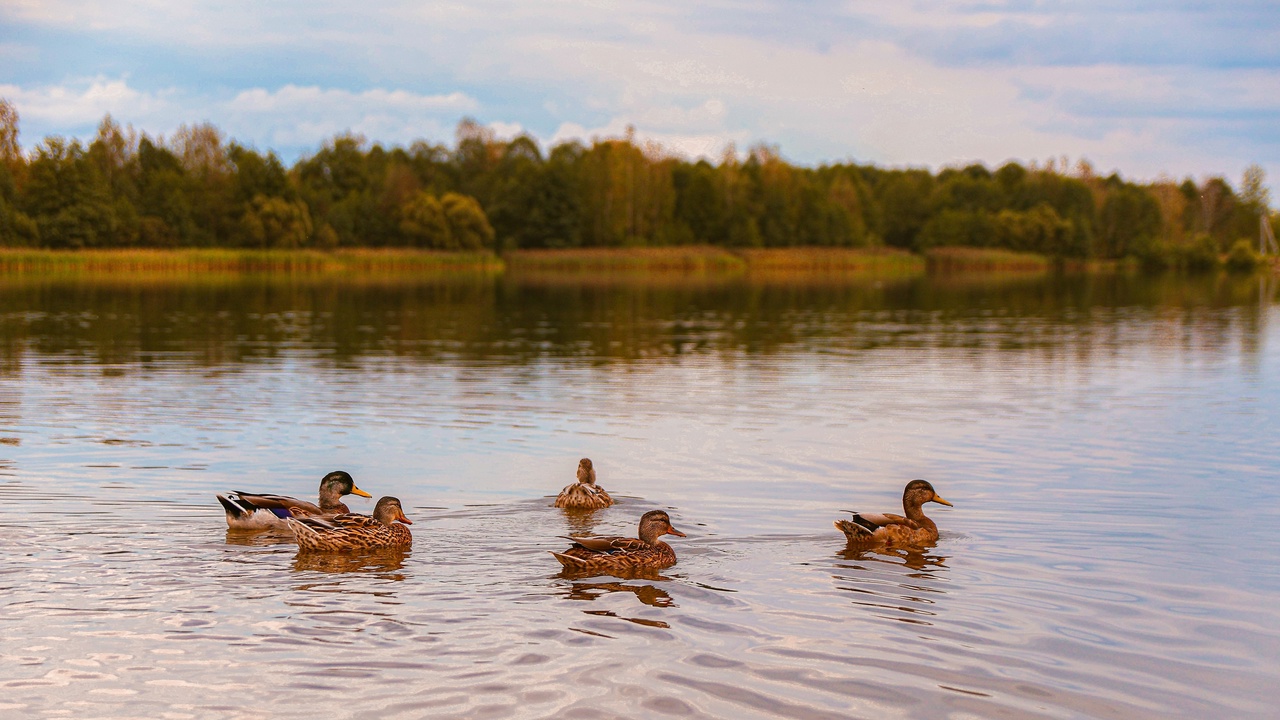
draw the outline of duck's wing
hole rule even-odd
[[[359,514],[350,513],[346,514],[303,516],[290,518],[295,522],[317,532],[329,532],[380,527],[380,523],[369,516]]]
[[[847,511],[852,514],[852,523],[863,529],[869,533],[873,533],[880,528],[898,525],[906,526],[913,529],[918,528],[918,524],[904,516],[887,513],[876,513]]]
[[[350,529],[375,528],[383,526],[371,516],[355,513],[344,513],[327,518],[331,523],[339,527]]]
[[[650,547],[640,539],[616,536],[612,537],[585,537],[559,536],[575,543],[575,545],[597,553],[632,552]]]
[[[250,512],[260,509],[270,511],[278,517],[321,515],[323,512],[319,506],[309,502],[291,497],[272,494],[248,493],[241,491],[236,491],[225,496],[217,496],[224,507],[231,514],[233,505],[240,509],[246,509]]]

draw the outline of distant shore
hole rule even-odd
[[[791,275],[906,277],[929,273],[984,272],[1039,274],[1061,268],[1072,271],[1114,270],[1130,266],[1122,261],[1098,262],[1076,261],[1061,265],[1044,255],[1003,250],[952,247],[931,249],[922,255],[896,249],[796,248],[730,249],[708,246],[629,248],[584,248],[549,250],[518,250],[500,254],[485,252],[447,252],[406,248],[317,250],[181,249],[56,250],[0,248],[0,276],[99,276],[160,275],[169,277],[251,273],[322,275],[394,274],[399,275],[499,274],[533,275],[656,274],[720,276],[729,275],[768,276]]]

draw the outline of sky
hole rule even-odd
[[[807,165],[851,161],[889,167],[1021,163],[1087,159],[1099,171],[1139,181],[1224,176],[1236,186],[1246,165],[1260,164],[1273,182],[1280,174],[1280,1],[1078,0],[876,0],[702,0],[378,1],[262,0],[1,0],[0,5],[0,92],[21,114],[21,143],[30,150],[50,134],[90,139],[105,114],[150,135],[170,135],[181,125],[208,121],[241,143],[276,152],[289,162],[314,152],[337,133],[353,132],[386,145],[408,145],[417,140],[452,145],[457,121],[470,116],[505,137],[527,132],[547,147],[557,142],[622,136],[628,128],[682,156],[719,158],[730,144],[740,152],[760,143],[774,146],[791,162]]]

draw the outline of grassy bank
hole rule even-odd
[[[904,277],[919,275],[925,271],[925,263],[923,258],[903,250],[883,248],[874,249],[818,248],[772,248],[739,250],[735,253],[743,258],[752,277],[784,277],[790,275]]]
[[[144,249],[64,251],[0,248],[0,276],[11,278],[42,278],[183,279],[254,274],[319,277],[330,274],[355,277],[403,277],[504,273],[524,278],[546,277],[562,281],[614,278],[647,278],[654,277],[726,279],[741,276],[767,281],[842,280],[848,278],[909,278],[926,274],[987,273],[1031,275],[1054,271],[1054,261],[1042,255],[993,249],[951,247],[935,248],[922,255],[895,249],[795,248],[723,249],[706,245],[656,248],[593,248],[511,251],[499,257],[490,253],[453,253],[401,248],[336,250]],[[1069,272],[1115,271],[1134,264],[1115,261],[1074,261],[1061,266]]]
[[[392,273],[497,272],[502,269],[502,261],[490,253],[452,253],[402,249],[356,249],[331,251],[293,250],[188,249],[165,250],[143,249],[61,251],[49,250],[0,249],[0,273],[11,276],[36,275],[145,275],[178,276],[234,273],[290,273],[299,274]]]
[[[925,254],[925,262],[930,273],[974,272],[1027,273],[1049,272],[1053,267],[1051,259],[1043,255],[1031,253],[1022,253],[998,249],[959,247],[942,247],[928,250]]]
[[[725,250],[709,246],[681,246],[677,247],[641,248],[589,248],[546,250],[519,250],[506,253],[503,258],[509,270],[517,272],[566,272],[570,273],[674,271],[684,273],[718,273],[743,271],[746,266],[741,258]]]

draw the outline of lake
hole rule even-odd
[[[0,295],[0,716],[197,718],[330,717],[1271,718],[1280,699],[1280,329],[1275,278],[1091,277],[952,276],[895,280],[585,277],[412,278],[246,277],[204,281],[5,279]],[[367,492],[402,498],[416,540],[411,552],[300,557],[287,537],[230,533],[214,494],[239,489],[314,498],[321,476],[346,469]],[[680,557],[674,568],[634,578],[564,576],[548,551],[568,547],[563,534],[633,534],[643,511],[664,508],[688,538],[667,538]],[[902,488],[910,478],[927,478],[955,507],[926,506],[942,530],[934,548],[852,552],[832,524],[845,509],[900,512]],[[617,505],[585,516],[550,507],[585,456]],[[371,512],[373,501],[347,498],[354,511]]]

